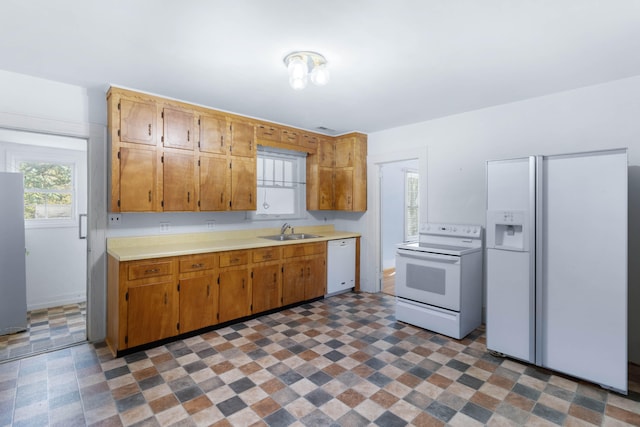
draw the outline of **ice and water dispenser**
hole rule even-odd
[[[487,248],[516,251],[526,251],[528,247],[526,212],[522,211],[487,211]]]

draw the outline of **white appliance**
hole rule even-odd
[[[0,172],[0,219],[0,266],[0,322],[0,335],[19,332],[27,329],[26,276],[25,245],[23,175],[19,173],[10,173]]]
[[[486,234],[487,308],[486,330],[487,349],[587,380],[624,393],[627,386],[627,150],[620,149],[603,151],[550,156],[534,156],[517,159],[487,162],[487,230]]]
[[[406,243],[398,245],[396,256],[395,290],[396,294],[396,319],[429,330],[458,339],[462,338],[481,324],[482,307],[482,228],[478,225],[442,224],[429,223],[420,225],[419,241],[414,243]]]
[[[347,238],[349,239],[332,240],[328,242],[327,284],[327,296],[348,291],[355,287],[356,242],[356,238]]]

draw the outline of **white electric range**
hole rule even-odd
[[[462,338],[482,323],[482,227],[478,225],[427,223],[420,225],[419,242],[399,244],[397,248],[395,284],[396,296],[396,319],[417,326],[458,339]]]

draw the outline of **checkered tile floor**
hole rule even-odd
[[[373,426],[576,425],[640,425],[640,374],[634,366],[629,397],[622,396],[589,384],[508,359],[495,358],[486,352],[483,328],[458,341],[394,321],[394,298],[383,294],[348,293],[237,324],[115,360],[103,344],[86,344],[0,365],[0,425],[72,425],[287,426]]]
[[[0,336],[0,361],[17,358],[81,342],[86,340],[86,303],[82,302],[61,306],[34,310],[27,313],[27,330],[23,332]]]

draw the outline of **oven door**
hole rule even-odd
[[[395,284],[397,297],[403,298],[455,311],[460,311],[460,274],[461,256],[445,255],[399,248],[396,254],[396,275]]]

